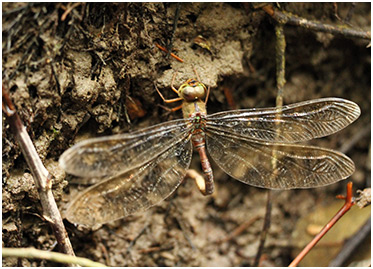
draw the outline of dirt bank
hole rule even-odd
[[[165,105],[155,90],[154,83],[167,98],[177,97],[170,89],[173,73],[177,73],[174,83],[177,87],[187,79],[193,77],[195,67],[203,83],[212,87],[207,109],[210,113],[238,108],[274,106],[276,97],[275,40],[274,22],[264,11],[249,4],[207,3],[167,3],[79,4],[66,13],[72,4],[46,4],[3,3],[3,80],[24,122],[47,169],[56,177],[53,185],[55,197],[61,208],[82,188],[68,183],[57,162],[62,152],[78,141],[89,137],[126,132],[181,117],[181,112],[171,113],[160,106]],[[266,191],[245,185],[229,177],[213,163],[217,192],[211,197],[203,197],[190,179],[183,183],[172,197],[144,213],[113,222],[95,231],[76,227],[66,221],[67,228],[76,254],[112,266],[245,266],[251,263],[257,250],[266,202]],[[356,171],[351,179],[355,189],[367,187],[370,178],[369,131],[364,131],[370,124],[370,84],[371,74],[370,51],[367,40],[315,32],[299,27],[286,25],[286,84],[284,94],[284,104],[324,97],[339,97],[354,101],[361,107],[362,113],[359,120],[344,130],[327,138],[319,139],[310,143],[338,150],[350,143],[351,147],[346,153],[356,163]],[[33,247],[46,250],[55,250],[55,240],[47,223],[43,220],[37,193],[29,170],[3,117],[3,238],[3,247]],[[274,192],[272,222],[266,245],[263,266],[285,266],[290,262],[293,245],[291,235],[298,219],[312,211],[316,206],[330,203],[336,194],[344,193],[347,180],[319,189]],[[280,4],[279,8],[306,18],[337,25],[349,14],[351,3],[339,4],[301,4]],[[355,28],[370,31],[370,3],[360,3],[355,6],[349,23]],[[54,266],[47,261],[6,259],[3,266]],[[252,219],[252,224],[240,234],[225,242],[217,242],[229,235],[234,229]],[[185,61],[181,63],[156,47],[155,42],[166,47],[172,37],[172,52]],[[200,171],[199,156],[194,156],[192,167]],[[179,18],[173,32],[175,13],[179,8]],[[362,137],[356,142],[350,142],[360,133]],[[316,260],[314,266],[321,266]]]

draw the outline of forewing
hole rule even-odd
[[[124,217],[137,212],[142,211],[158,203],[168,197],[178,186],[182,181],[190,164],[192,153],[190,138],[186,137],[156,157],[154,157],[142,166],[115,177],[109,178],[89,188],[79,195],[76,199],[72,201],[67,210],[65,216],[70,222],[93,226],[96,224],[101,224]]]
[[[338,98],[325,98],[307,101],[285,106],[277,108],[251,109],[236,110],[217,113],[207,116],[207,123],[206,128],[217,131],[221,130],[260,141],[286,143],[290,143],[309,140],[314,138],[326,136],[336,132],[344,128],[358,118],[360,114],[360,109],[358,105],[350,101]]]
[[[163,123],[131,133],[103,137],[85,140],[78,143],[63,153],[59,161],[61,167],[67,172],[76,176],[83,177],[111,177],[125,172],[134,168],[142,165],[179,142],[188,132],[191,127],[186,120],[180,119]]]
[[[353,161],[343,154],[339,152],[327,149],[317,147],[264,142],[222,133],[215,133],[210,131],[206,133],[207,139],[207,150],[216,163],[230,176],[247,184],[270,189],[280,189],[309,188],[322,186],[334,183],[351,175],[355,170]]]

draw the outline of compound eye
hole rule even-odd
[[[195,100],[204,98],[206,94],[205,89],[205,87],[201,84],[200,83],[193,87],[191,86],[186,86],[185,88],[181,89],[181,96],[187,101],[193,101]]]

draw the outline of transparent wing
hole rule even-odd
[[[360,114],[360,109],[358,105],[350,101],[337,98],[322,98],[298,103],[277,108],[248,109],[229,111],[212,114],[207,116],[207,129],[217,131],[222,130],[229,131],[230,133],[246,137],[260,141],[288,143],[310,140],[314,138],[326,136],[336,132],[344,128],[358,118]]]
[[[186,120],[181,119],[163,123],[131,133],[115,135],[85,140],[78,143],[63,153],[59,161],[61,167],[67,172],[76,176],[83,177],[111,177],[125,172],[141,165],[178,143],[187,134],[191,127]]]
[[[219,133],[209,130],[206,134],[207,150],[216,163],[230,176],[247,184],[270,189],[280,189],[309,188],[327,185],[343,179],[351,175],[355,169],[353,161],[343,154],[339,152],[323,148],[300,145],[294,145],[264,142],[236,136],[221,132]]]
[[[189,137],[184,137],[159,155],[152,158],[146,163],[139,168],[128,171],[123,174],[107,179],[89,188],[79,195],[76,199],[72,201],[64,215],[70,222],[84,224],[90,226],[97,224],[101,224],[124,217],[137,212],[142,211],[158,203],[168,197],[178,186],[182,181],[190,164],[192,153],[192,146]]]

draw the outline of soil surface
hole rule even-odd
[[[189,78],[195,78],[194,67],[203,83],[212,87],[207,109],[209,113],[233,109],[276,106],[276,50],[275,21],[259,7],[244,3],[181,3],[61,4],[3,3],[2,79],[46,167],[54,176],[53,191],[62,213],[67,203],[86,186],[69,183],[69,179],[58,165],[58,157],[73,144],[86,138],[127,132],[182,117],[180,110],[172,113],[161,106],[173,107],[178,105],[164,103],[156,91],[154,84],[168,98],[176,98],[175,93],[170,88],[172,77],[176,74],[174,85],[178,87]],[[202,196],[192,180],[185,180],[173,195],[158,205],[144,212],[98,227],[94,230],[65,222],[76,255],[113,266],[244,266],[251,265],[257,252],[266,206],[267,190],[251,187],[229,177],[213,163],[216,191],[212,196]],[[349,180],[354,181],[354,190],[370,187],[370,90],[371,70],[369,40],[316,32],[297,26],[285,25],[286,49],[286,83],[284,91],[284,104],[325,97],[341,97],[355,102],[361,107],[361,116],[355,123],[336,134],[308,143],[343,151],[355,162],[356,170]],[[34,247],[39,249],[58,251],[55,238],[47,222],[43,219],[37,191],[30,171],[3,115],[2,164],[3,181],[2,188],[2,247]],[[287,266],[292,259],[297,242],[291,240],[297,221],[321,206],[331,204],[337,194],[345,194],[347,179],[323,188],[272,192],[272,219],[261,262],[261,266]],[[349,25],[358,30],[370,31],[370,3],[331,3],[281,3],[275,7],[307,19],[335,25]],[[57,264],[47,261],[7,258],[3,260],[3,266],[53,266]],[[168,48],[185,62],[180,62],[157,47],[155,43]],[[191,168],[201,171],[198,154],[193,157]],[[316,258],[311,266],[321,266]],[[174,23],[177,12],[178,20]]]

